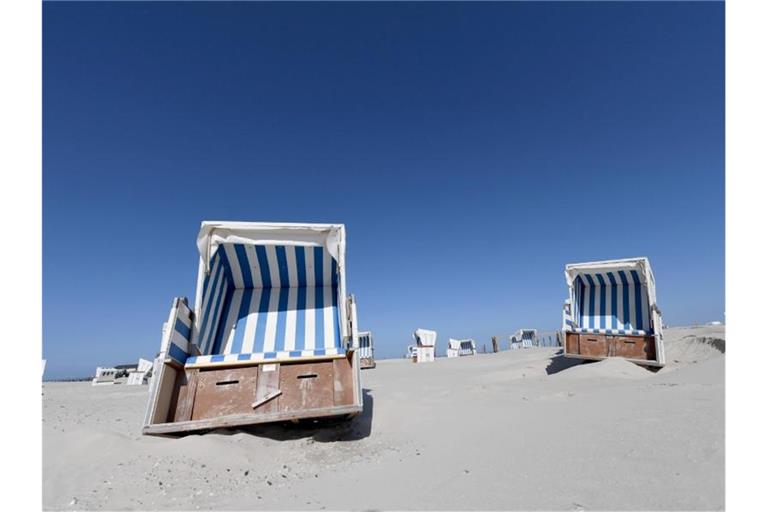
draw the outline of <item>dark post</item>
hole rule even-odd
[[[498,352],[498,345],[496,336],[492,336],[492,340],[493,352],[496,353]]]

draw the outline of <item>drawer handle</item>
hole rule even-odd
[[[297,375],[297,379],[302,379],[317,378],[318,376],[318,374],[314,373],[310,373],[310,374]]]
[[[225,381],[221,381],[216,383],[217,386],[222,385],[228,385],[235,384],[239,383],[239,380],[227,380]]]
[[[596,338],[587,338],[587,341],[593,341],[597,342],[599,340]]]
[[[623,339],[624,343],[629,344],[633,344],[637,343],[633,340],[624,340]]]

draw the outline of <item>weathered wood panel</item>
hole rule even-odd
[[[322,362],[288,364],[281,365],[279,381],[282,394],[279,398],[279,409],[281,412],[334,407],[334,380],[333,373],[334,365],[332,360]]]
[[[333,399],[336,406],[345,405],[350,405],[354,404],[354,400],[353,371],[353,367],[351,363],[348,359],[338,359],[333,361],[334,387],[333,389],[334,393]]]
[[[191,369],[184,372],[179,372],[179,378],[177,379],[178,391],[178,397],[176,401],[175,413],[173,417],[173,421],[187,421],[192,419],[192,414],[196,391],[199,370],[195,369]]]
[[[256,398],[258,368],[254,367],[232,368],[217,370],[200,371],[198,375],[197,389],[192,414],[192,420],[212,418],[228,415],[243,413],[253,414],[252,405]]]
[[[254,402],[261,402],[268,396],[278,391],[280,386],[280,364],[264,364],[259,367],[258,381],[256,388],[256,393]],[[281,397],[279,396],[254,408],[253,412],[257,414],[267,414],[279,412],[279,404]]]
[[[607,357],[609,352],[608,343],[606,336],[597,334],[581,334],[579,337],[579,354],[591,357]]]

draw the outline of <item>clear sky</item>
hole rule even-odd
[[[649,256],[656,276],[659,304],[670,326],[724,319],[724,5],[720,3],[396,3],[392,4],[136,3],[44,3],[43,107],[44,357],[48,359],[46,378],[90,375],[96,367],[154,357],[173,296],[193,297],[197,267],[195,239],[201,220],[340,222],[348,226],[347,287],[357,297],[360,328],[373,330],[378,357],[402,356],[416,327],[437,329],[440,354],[449,337],[474,337],[480,345],[524,327],[558,329],[566,290],[563,269],[565,263],[635,256]]]

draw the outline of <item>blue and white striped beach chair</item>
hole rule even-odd
[[[661,313],[656,303],[655,281],[648,258],[633,258],[567,265],[564,269],[570,297],[564,303],[562,325],[565,341],[565,356],[589,359],[600,359],[613,356],[622,357],[645,365],[663,366],[665,362],[662,335]]]
[[[174,300],[163,338],[144,428],[144,433],[165,433],[314,417],[356,414],[362,410],[355,300],[346,296],[344,267],[345,235],[344,225],[246,223],[238,222],[203,222],[198,240],[200,258],[195,307],[191,309],[183,297]]]

